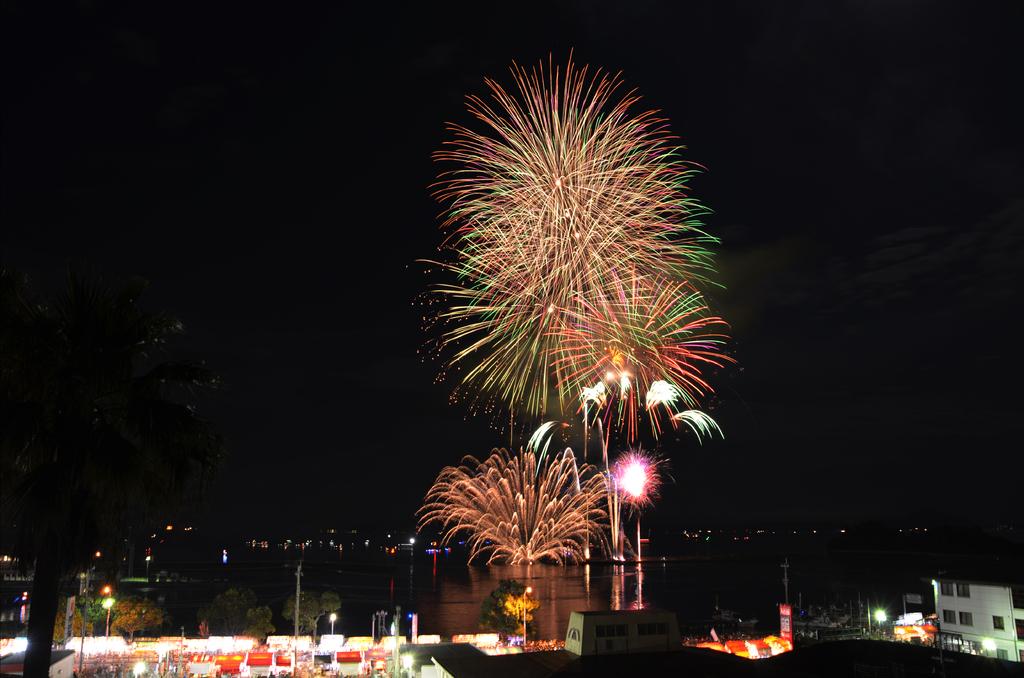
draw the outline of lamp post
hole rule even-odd
[[[152,559],[152,555],[146,555],[145,558],[147,581],[148,583],[149,579],[150,565]]]
[[[527,586],[523,595],[523,623],[524,627],[523,646],[524,652],[526,648],[527,634],[527,597],[532,591],[532,587]]]
[[[329,618],[331,625],[331,634],[333,637],[334,633],[334,626],[335,622],[337,619],[337,614],[332,612],[329,617]]]
[[[109,639],[110,624],[111,610],[115,603],[115,599],[111,597],[108,597],[103,600],[102,606],[107,610],[106,619],[106,628],[105,637]]]

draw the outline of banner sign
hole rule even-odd
[[[792,625],[792,607],[788,604],[779,604],[780,618],[780,637],[790,642],[793,640]]]

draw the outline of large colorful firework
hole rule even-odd
[[[448,232],[440,266],[455,275],[455,282],[437,287],[445,307],[437,316],[444,326],[441,342],[448,350],[449,367],[462,370],[461,382],[517,411],[537,416],[545,411],[549,392],[555,390],[561,399],[575,399],[585,371],[597,366],[581,363],[589,355],[577,346],[568,358],[562,342],[579,328],[579,322],[622,291],[644,286],[640,298],[625,302],[630,308],[598,310],[616,316],[638,310],[661,312],[658,304],[703,305],[695,300],[680,302],[681,287],[689,291],[712,270],[707,246],[716,240],[702,231],[699,219],[705,210],[688,194],[686,185],[695,168],[681,157],[676,140],[655,110],[630,114],[640,98],[633,92],[617,96],[620,78],[568,65],[563,71],[550,64],[529,70],[513,65],[514,92],[488,79],[491,98],[468,97],[468,108],[483,129],[452,125],[453,138],[435,158],[456,167],[440,175],[435,194],[449,208],[443,226]],[[672,345],[687,325],[656,321],[627,327],[617,334],[625,342],[619,350],[631,355],[635,331],[667,333],[664,337],[644,337],[653,346]],[[670,380],[694,371],[688,366],[659,377]],[[676,382],[682,393],[691,393],[692,382]],[[601,331],[593,336],[595,348],[608,337]],[[560,376],[554,368],[555,360],[567,361]],[[667,281],[668,300],[662,300],[662,281]],[[652,363],[651,372],[665,365]]]
[[[639,421],[643,413],[648,414],[655,437],[660,431],[660,414],[666,413],[673,426],[677,421],[673,416],[681,408],[697,408],[700,399],[713,391],[703,372],[710,367],[721,367],[731,360],[723,351],[726,340],[723,320],[710,314],[703,296],[688,283],[670,281],[661,276],[649,277],[634,276],[627,286],[620,282],[590,301],[581,300],[572,312],[564,313],[564,327],[553,352],[552,364],[563,390],[580,394],[581,405],[592,411],[603,411],[607,425],[613,417],[629,442],[637,438]]]
[[[457,535],[465,535],[470,559],[486,558],[486,562],[529,563],[545,560],[560,563],[585,561],[589,541],[602,540],[606,515],[601,505],[605,495],[605,480],[586,465],[579,468],[571,449],[540,462],[531,448],[514,455],[504,450],[495,450],[483,462],[467,455],[460,466],[443,468],[429,491],[419,512],[419,529],[438,522],[443,530],[442,541],[447,544]]]

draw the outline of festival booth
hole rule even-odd
[[[344,676],[357,676],[362,674],[363,660],[363,656],[361,652],[357,651],[338,651],[335,656],[335,662],[339,675]]]
[[[217,667],[212,656],[203,654],[193,654],[186,660],[186,676],[201,678],[207,676],[215,676],[217,672]]]
[[[914,624],[910,625],[897,625],[893,627],[893,631],[894,639],[898,641],[915,643],[920,644],[932,644],[938,629],[934,625],[928,624]]]
[[[768,658],[792,650],[792,643],[780,637],[770,635],[759,639],[741,639],[699,643],[696,647],[732,654],[738,657],[753,659]]]
[[[272,652],[251,652],[246,655],[246,659],[242,666],[242,674],[247,674],[254,678],[264,678],[273,674],[274,656]]]
[[[274,655],[274,664],[272,668],[272,675],[291,674],[292,672],[292,657],[290,653],[286,652],[276,652]]]
[[[365,659],[370,667],[371,671],[385,671],[388,661],[393,655],[393,650],[389,650],[381,646],[374,646],[365,652]]]
[[[354,636],[346,639],[345,648],[349,650],[367,651],[371,649],[375,646],[374,639],[369,636]]]
[[[500,644],[500,639],[498,633],[477,633],[475,634],[457,634],[452,637],[452,643],[467,643],[471,644],[487,654],[495,654]]]
[[[241,666],[245,658],[243,654],[230,654],[226,655],[215,655],[214,662],[220,675],[237,675],[241,673]]]
[[[418,635],[416,639],[415,638],[415,643],[420,645],[429,644],[441,644],[441,636],[434,634],[428,634],[426,635]]]

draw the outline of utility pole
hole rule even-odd
[[[938,646],[938,656],[940,667],[940,674],[942,678],[946,678],[946,670],[944,658],[943,647],[942,620],[939,614],[939,603],[940,581],[945,571],[939,570],[933,583],[933,598],[935,603],[936,619],[936,630],[935,641]]]
[[[296,575],[296,591],[295,596],[294,619],[293,654],[293,665],[292,663],[293,676],[297,676],[298,666],[298,655],[297,644],[299,632],[301,581],[302,562],[301,559],[297,566]]]
[[[788,588],[789,581],[788,574],[788,569],[790,566],[788,562],[788,555],[784,562],[779,566],[783,569],[784,573],[782,581],[784,585],[785,597],[784,603],[789,605]]]
[[[393,664],[394,668],[392,676],[396,678],[400,675],[399,636],[400,632],[401,606],[396,606],[393,634],[392,634],[394,642],[393,659]]]
[[[179,649],[178,662],[178,676],[180,677],[184,676],[184,651],[185,631],[185,627],[181,625],[180,629],[181,635],[181,640]]]
[[[82,601],[82,624],[80,641],[78,669],[78,675],[81,676],[83,672],[84,652],[85,623],[87,596],[90,583],[90,577],[92,568],[90,566],[80,578],[80,597]]]

